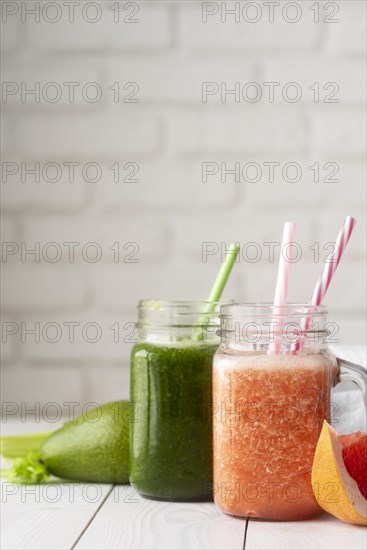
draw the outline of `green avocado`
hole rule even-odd
[[[129,457],[129,429],[131,409],[131,404],[127,401],[115,401],[87,410],[84,414],[72,421],[65,423],[63,427],[53,433],[45,439],[40,448],[40,456],[48,471],[55,476],[72,480],[107,483],[129,483],[128,461]]]

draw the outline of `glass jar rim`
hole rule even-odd
[[[182,329],[191,327],[194,328],[199,326],[208,325],[212,323],[215,318],[219,321],[219,313],[220,307],[234,302],[234,300],[208,301],[199,300],[140,300],[138,304],[139,321],[137,326],[142,327],[154,327],[157,329],[166,329],[171,328]]]
[[[286,318],[310,316],[325,316],[328,312],[327,306],[321,304],[317,306],[304,303],[289,303],[283,306],[276,306],[271,302],[254,302],[252,303],[238,303],[226,304],[221,306],[219,315],[220,319],[231,318],[267,318],[270,316],[273,318],[282,317],[280,318],[288,317]]]

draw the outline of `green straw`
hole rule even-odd
[[[215,308],[215,303],[219,301],[222,295],[224,289],[237,257],[240,247],[238,243],[232,243],[226,253],[226,257],[224,262],[221,266],[209,295],[207,302],[209,302],[205,308],[204,315],[197,324],[199,326],[207,325],[209,320],[206,314],[212,313]],[[203,336],[202,331],[200,333],[196,333],[192,336],[194,340],[201,340]]]

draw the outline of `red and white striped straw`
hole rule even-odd
[[[274,313],[282,315],[282,310],[277,310],[276,308],[281,308],[285,306],[287,302],[288,288],[290,268],[291,262],[293,258],[294,246],[293,247],[296,225],[292,222],[285,222],[284,224],[282,241],[279,262],[275,293],[274,302]],[[279,353],[281,346],[281,340],[279,337],[275,337],[274,342],[269,343],[268,353]],[[282,316],[279,319],[279,325],[276,329],[276,332],[280,331],[282,327]]]
[[[322,302],[335,272],[339,264],[341,258],[347,245],[356,223],[356,221],[352,216],[347,216],[339,233],[335,243],[335,250],[328,257],[321,275],[316,285],[311,298],[309,302],[309,306],[319,306]],[[311,317],[304,317],[301,327],[303,332],[309,328],[311,321]],[[290,346],[290,351],[295,351],[300,350],[302,338]]]

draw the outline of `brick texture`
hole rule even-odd
[[[364,302],[365,258],[365,67],[366,7],[362,1],[296,2],[284,13],[284,2],[274,9],[274,22],[269,20],[269,7],[263,2],[212,2],[212,13],[206,13],[203,2],[153,1],[118,3],[95,3],[83,13],[83,5],[76,6],[73,21],[64,2],[40,3],[40,15],[22,14],[22,2],[12,3],[20,9],[2,19],[2,154],[2,276],[3,331],[10,331],[2,347],[4,400],[26,403],[75,400],[81,403],[128,397],[131,337],[138,299],[205,299],[221,262],[221,254],[231,242],[240,242],[241,255],[226,289],[226,297],[242,301],[273,300],[279,247],[271,260],[268,243],[280,242],[283,222],[293,218],[303,258],[291,268],[290,300],[307,300],[321,271],[328,243],[333,241],[346,214],[356,216],[358,224],[326,298],[331,320],[339,325],[339,343],[365,345]],[[40,247],[39,261],[21,250]],[[292,102],[293,91],[287,84],[296,83],[301,97]],[[92,242],[99,247],[102,256],[95,262]],[[74,100],[69,99],[67,82],[74,84]],[[75,341],[69,341],[69,326],[75,326]],[[71,262],[67,243],[76,243]],[[274,101],[269,100],[269,84],[274,83]],[[31,331],[36,325],[41,334],[37,342]],[[38,85],[39,97],[26,92]],[[97,323],[101,338],[92,342]],[[102,95],[94,101],[93,90],[98,89]],[[237,4],[240,13],[228,13]],[[203,247],[210,252],[204,262]],[[61,91],[56,102],[52,94]],[[203,89],[209,92],[203,102]]]

